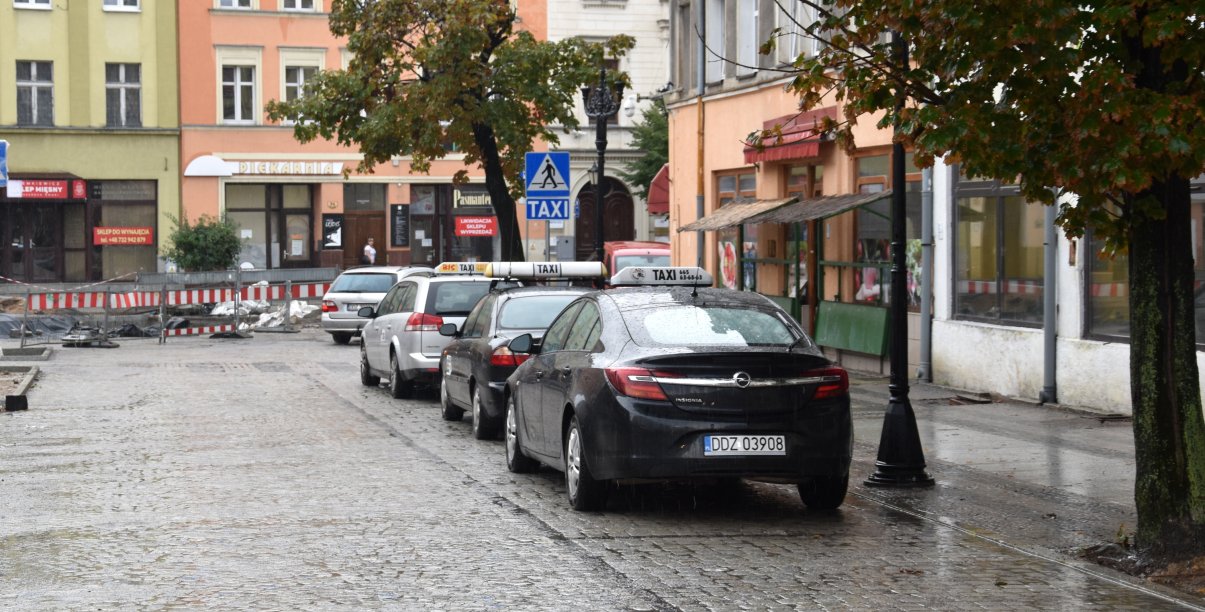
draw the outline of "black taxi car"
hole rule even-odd
[[[842,504],[847,490],[853,438],[847,371],[833,364],[787,313],[761,294],[710,288],[711,276],[700,268],[628,268],[613,277],[610,284],[622,288],[587,293],[570,304],[552,323],[540,341],[526,334],[509,342],[510,351],[533,355],[508,378],[505,444],[508,468],[514,472],[531,471],[539,462],[565,472],[570,505],[579,511],[603,508],[613,482],[743,478],[796,485],[801,500],[812,509],[833,509]]]
[[[440,393],[441,413],[445,420],[456,421],[461,419],[466,409],[471,411],[473,435],[477,439],[497,438],[504,416],[503,393],[507,378],[529,355],[513,353],[507,346],[510,339],[525,334],[540,339],[548,326],[564,307],[591,289],[560,284],[537,285],[531,283],[600,279],[605,271],[600,262],[501,262],[488,265],[482,273],[503,282],[490,290],[475,306],[461,325],[447,323],[440,327],[440,333],[453,339],[442,351]],[[518,286],[514,282],[523,282],[526,286]]]

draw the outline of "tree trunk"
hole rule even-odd
[[[501,257],[503,261],[524,261],[525,257],[514,200],[510,194],[500,157],[494,132],[490,126],[482,124],[473,124],[474,139],[482,154],[482,164],[486,180],[486,185],[498,222],[501,246]]]
[[[1205,421],[1203,417],[1195,341],[1194,268],[1190,229],[1191,206],[1188,181],[1175,175],[1165,182],[1156,182],[1150,189],[1127,197],[1129,204],[1146,197],[1158,200],[1167,217],[1154,220],[1143,214],[1135,215],[1129,237],[1129,269],[1131,324],[1130,371],[1136,458],[1135,498],[1138,517],[1137,542],[1141,549],[1158,557],[1176,558],[1199,553],[1205,545]]]

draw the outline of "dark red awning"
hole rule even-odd
[[[650,184],[648,192],[648,210],[650,214],[668,214],[669,210],[669,186],[668,163],[662,166]]]
[[[779,129],[781,135],[763,140],[761,147],[747,145],[744,149],[745,163],[814,158],[820,156],[820,139],[819,126],[822,119],[826,117],[837,119],[837,107],[831,106],[800,113],[791,114],[769,120],[763,122],[762,130],[772,130]]]

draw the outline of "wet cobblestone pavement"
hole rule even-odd
[[[403,402],[358,384],[358,346],[336,346],[320,331],[297,334],[261,334],[250,340],[173,339],[164,347],[149,341],[125,341],[119,349],[57,349],[29,394],[30,411],[0,415],[0,610],[137,609],[660,610],[969,609],[1130,610],[1205,609],[1205,602],[1076,560],[1066,552],[1132,528],[1132,445],[1128,423],[1103,422],[1090,416],[1013,404],[949,405],[950,392],[928,386],[914,389],[913,401],[936,488],[921,490],[866,489],[859,482],[872,472],[887,387],[882,380],[859,380],[855,388],[857,443],[851,495],[838,513],[807,513],[791,487],[746,483],[734,491],[681,485],[623,487],[603,514],[569,511],[560,473],[510,474],[501,443],[473,441],[468,424],[441,421],[434,395]]]

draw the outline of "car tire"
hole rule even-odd
[[[413,393],[413,382],[405,380],[400,370],[396,353],[391,353],[390,358],[390,366],[389,389],[392,397],[396,399],[408,399],[412,397]]]
[[[368,361],[365,347],[361,344],[360,373],[360,378],[361,382],[364,386],[371,387],[379,386],[380,382],[380,377],[372,374]]]
[[[518,437],[517,412],[513,396],[508,395],[504,436],[505,440],[507,466],[509,471],[513,473],[529,473],[535,471],[538,466],[537,462],[523,453]]]
[[[609,483],[604,480],[598,480],[593,477],[585,456],[582,432],[577,417],[573,416],[566,432],[564,456],[567,494],[571,507],[577,511],[600,511],[605,505],[609,490]]]
[[[489,417],[485,412],[482,403],[481,390],[479,385],[473,385],[472,398],[472,414],[473,422],[472,427],[474,438],[478,440],[488,440],[497,438],[497,425]]]
[[[810,509],[825,511],[835,510],[843,504],[848,488],[848,473],[838,476],[817,476],[807,482],[799,483],[797,487],[801,501]]]
[[[457,421],[461,420],[464,410],[456,406],[452,401],[448,390],[446,377],[441,377],[440,386],[440,399],[441,415],[444,420],[449,421]]]
[[[341,345],[345,345],[349,344],[354,334],[347,332],[333,332],[331,335],[333,340],[335,344]]]

